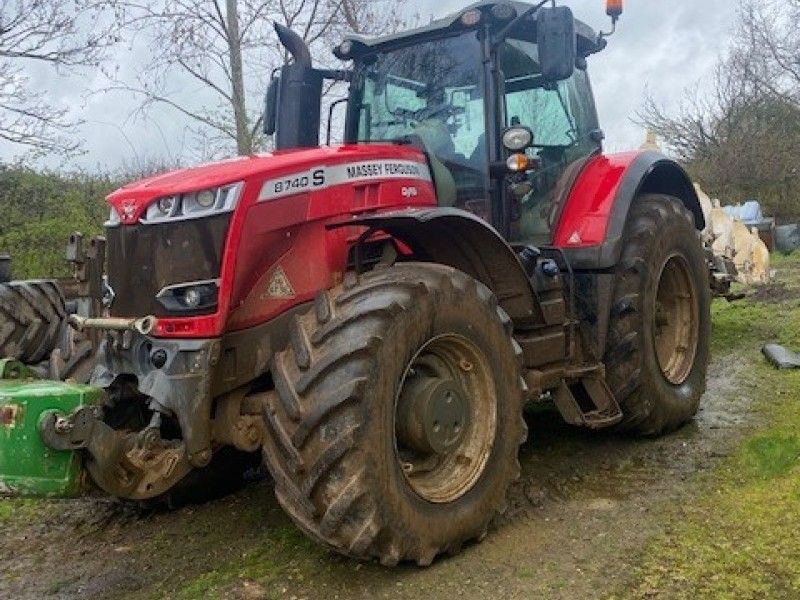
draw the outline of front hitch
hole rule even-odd
[[[95,484],[110,495],[131,500],[147,500],[164,494],[191,471],[185,445],[181,441],[163,440],[157,427],[149,427],[139,432],[118,431],[103,422],[99,408],[86,406],[77,409],[67,416],[57,411],[50,411],[41,419],[39,428],[42,439],[47,446],[55,450],[84,450],[86,454],[85,466]]]
[[[146,336],[151,334],[155,328],[156,324],[156,318],[151,316],[134,319],[116,318],[112,317],[100,318],[88,318],[77,315],[71,315],[68,322],[79,331],[91,329],[105,331],[131,331]]]
[[[110,495],[131,500],[146,500],[164,494],[191,471],[185,443],[179,440],[163,440],[157,423],[138,432],[115,430],[103,421],[105,393],[98,388],[66,382],[39,380],[25,365],[13,360],[0,360],[0,494],[18,496],[71,497],[80,495],[89,489],[89,479]]]

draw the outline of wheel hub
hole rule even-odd
[[[685,382],[691,373],[698,344],[699,322],[696,294],[686,260],[680,254],[669,258],[664,265],[658,285],[655,302],[654,327],[654,339],[656,355],[664,377],[674,385],[680,385]]]
[[[416,374],[412,381],[408,382],[400,399],[398,410],[398,435],[403,445],[424,453],[446,454],[459,445],[462,440],[468,424],[468,404],[460,387],[454,380]]]
[[[396,397],[394,426],[396,455],[403,474],[411,489],[422,498],[433,503],[451,502],[462,496],[474,486],[486,467],[495,438],[497,422],[497,399],[494,378],[485,354],[471,341],[461,335],[445,334],[433,338],[423,345],[407,366]]]

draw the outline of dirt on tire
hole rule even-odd
[[[639,197],[631,209],[623,241],[623,250],[617,271],[605,361],[609,384],[623,411],[625,417],[616,430],[651,436],[663,434],[677,429],[696,414],[705,389],[711,331],[710,297],[706,262],[692,215],[677,198],[653,194]],[[696,323],[691,344],[695,346],[693,360],[678,381],[669,381],[657,354],[656,339],[658,312],[656,308],[662,275],[671,261],[676,257],[684,267],[691,293]]]
[[[440,552],[457,553],[464,542],[485,536],[493,516],[505,508],[507,488],[519,475],[518,448],[527,436],[521,410],[524,386],[520,376],[521,351],[512,338],[512,323],[488,288],[459,271],[439,265],[405,263],[347,280],[344,285],[319,297],[314,311],[295,321],[289,349],[275,357],[273,372],[277,393],[265,409],[268,429],[265,457],[276,484],[276,498],[304,532],[341,553],[360,559],[377,559],[389,566],[405,560],[428,566]],[[395,404],[405,369],[427,341],[450,332],[468,337],[483,351],[491,367],[497,396],[496,435],[483,469],[470,489],[454,500],[440,503],[426,501],[412,490],[396,457]]]
[[[36,365],[48,359],[59,343],[67,326],[64,296],[54,281],[21,281],[0,284],[0,357],[16,359],[28,365]]]

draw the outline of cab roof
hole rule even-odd
[[[366,52],[401,43],[410,43],[419,38],[429,38],[441,33],[453,32],[468,28],[461,25],[460,19],[463,14],[469,11],[479,9],[487,15],[494,5],[505,4],[513,6],[519,16],[534,5],[530,3],[513,0],[480,0],[454,13],[440,19],[435,20],[425,26],[381,37],[371,37],[354,34],[348,35],[345,39],[362,46]],[[578,50],[578,55],[585,56],[599,52],[606,46],[605,42],[595,30],[587,24],[575,18]]]

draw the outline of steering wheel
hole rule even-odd
[[[436,106],[422,109],[416,113],[415,118],[418,121],[428,120],[442,116],[444,116],[444,120],[447,120],[452,117],[465,113],[465,109],[462,107],[456,107],[446,104]]]
[[[426,107],[415,111],[403,108],[398,108],[391,112],[395,116],[404,119],[419,122],[438,118],[443,116],[445,121],[454,116],[460,115],[466,112],[465,108],[461,107],[457,107],[447,104],[440,104],[430,107]]]

